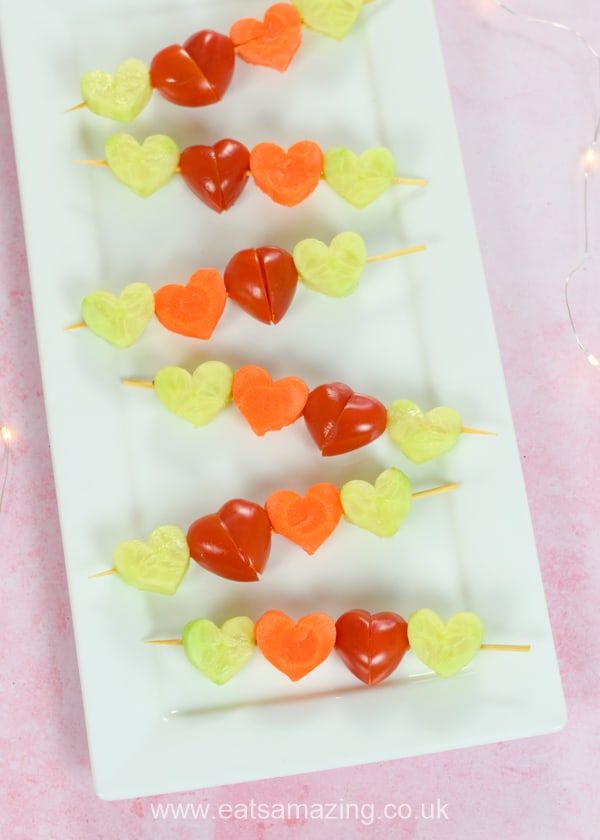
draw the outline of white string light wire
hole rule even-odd
[[[0,469],[0,512],[2,511],[8,478],[11,450],[11,446],[13,438],[12,430],[6,425],[0,426],[0,443],[2,450]]]
[[[588,262],[591,254],[590,245],[589,182],[600,157],[600,54],[580,31],[557,21],[528,15],[517,11],[500,0],[491,0],[498,8],[529,23],[540,24],[568,33],[580,41],[596,62],[598,93],[597,112],[595,118],[593,138],[585,150],[583,158],[583,200],[584,246],[583,255],[577,264],[568,274],[564,283],[564,298],[570,326],[575,340],[580,349],[585,355],[589,363],[596,368],[600,368],[600,359],[589,348],[579,334],[574,316],[570,298],[571,282],[574,278],[585,266]]]

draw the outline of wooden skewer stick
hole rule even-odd
[[[423,178],[409,177],[394,177],[393,183],[398,185],[413,186],[417,186],[424,187],[428,185],[428,179]]]
[[[428,179],[422,178],[398,176],[393,179],[393,183],[397,185],[426,187],[428,183]],[[107,161],[103,159],[77,159],[72,162],[79,165],[84,165],[98,167],[107,167],[108,165]],[[245,173],[249,177],[253,174],[250,170]],[[181,171],[180,165],[176,169],[177,173]],[[322,175],[320,180],[325,180],[324,176]]]
[[[64,113],[68,113],[85,108],[87,108],[87,105],[83,100],[75,105],[65,109]]]
[[[108,162],[103,159],[77,159],[72,162],[79,165],[84,165],[96,167],[108,167]],[[177,172],[181,172],[181,168],[178,164],[175,171]],[[249,171],[247,174],[248,175],[252,174]]]
[[[446,484],[425,490],[416,492],[412,494],[413,499],[420,499],[457,490],[459,485],[455,482],[451,482]]]
[[[529,644],[516,645],[512,644],[482,644],[480,649],[483,650],[498,652],[531,652],[531,645]],[[181,639],[160,639],[156,640],[145,640],[144,643],[150,645],[173,646],[181,646],[183,643]]]
[[[153,389],[154,385],[153,381],[143,380],[126,379],[122,379],[121,381],[123,385],[130,387],[140,388]]]
[[[103,571],[89,576],[89,579],[93,579],[106,576],[112,575],[117,573],[119,571],[115,568],[113,567],[111,568]]]
[[[154,389],[154,382],[149,380],[123,379],[120,381],[125,386],[144,389]],[[496,436],[497,432],[494,432],[466,427],[462,427],[461,432],[465,434],[489,436]],[[399,256],[401,252],[392,252],[388,255],[381,255],[380,257],[371,259],[379,259],[390,258],[393,256]],[[79,323],[66,328],[66,330],[71,330],[87,326],[83,323]],[[415,246],[415,250],[422,250],[427,246]],[[434,491],[422,491],[425,495],[430,495]],[[455,489],[455,486],[443,485],[449,489]],[[440,489],[433,488],[437,492],[446,492]],[[412,250],[410,249],[403,249],[406,251]]]
[[[412,494],[414,499],[418,499],[453,491],[458,488],[458,483],[452,482],[440,486],[417,492]],[[149,382],[143,382],[132,380],[121,380],[125,383],[130,384],[135,384],[135,387],[153,387],[153,383]],[[113,567],[109,569],[91,576],[89,578],[96,578],[117,573],[117,569]],[[176,642],[162,642],[147,642],[156,644],[165,643],[173,644]]]
[[[73,161],[73,163],[81,165],[93,166],[98,167],[107,167],[108,165],[107,161],[102,159],[78,159]]]
[[[163,645],[167,646],[171,645],[182,645],[183,643],[181,639],[161,639],[157,640],[147,640],[143,643],[151,645]]]
[[[366,263],[374,263],[426,251],[428,247],[425,243],[419,245],[411,246],[367,257]],[[493,435],[497,433],[463,427],[462,432],[466,434],[478,434]],[[70,325],[64,328],[65,331],[73,331],[87,327],[86,323],[82,321]],[[151,387],[151,385],[145,385],[135,380],[122,380],[123,384],[135,387]],[[103,161],[90,161],[87,163],[93,163],[93,165],[103,165]]]
[[[367,263],[374,263],[412,254],[425,251],[428,246],[424,244],[399,249],[392,251],[368,257],[367,258]]]

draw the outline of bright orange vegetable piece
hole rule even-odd
[[[265,505],[273,530],[300,546],[309,554],[313,554],[333,532],[339,523],[342,513],[339,488],[330,483],[319,483],[311,487],[303,498],[294,492],[287,490],[277,491],[268,498]]]
[[[235,373],[233,383],[233,401],[256,434],[260,437],[269,431],[276,431],[295,422],[302,415],[309,391],[307,385],[300,378],[288,377],[274,381],[265,369],[252,365],[245,365]]]
[[[210,338],[223,313],[227,297],[223,276],[215,269],[200,269],[192,275],[186,286],[171,284],[164,286],[155,293],[155,313],[159,321],[168,329],[182,335],[202,339]]]
[[[272,143],[261,143],[254,147],[250,156],[250,169],[257,186],[278,204],[290,207],[297,205],[310,195],[319,183],[323,170],[323,152],[317,144],[311,141],[301,141],[286,150]]]
[[[255,625],[256,643],[263,656],[276,668],[284,673],[293,681],[299,680],[323,662],[329,655],[334,647],[336,636],[335,624],[330,617],[323,613],[313,613],[295,622],[286,614],[276,610],[272,610],[265,613]]]
[[[302,21],[299,13],[295,7],[288,3],[277,3],[269,8],[264,16],[264,21],[248,18],[239,20],[231,27],[230,36],[236,48],[237,55],[250,64],[271,67],[281,72],[286,70],[300,45],[302,36]]]

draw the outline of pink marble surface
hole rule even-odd
[[[437,838],[464,840],[510,836],[522,840],[596,837],[600,812],[595,786],[600,775],[599,657],[600,609],[599,377],[574,348],[563,309],[561,277],[571,267],[581,236],[577,150],[589,137],[593,102],[592,63],[575,42],[555,32],[522,24],[493,9],[490,0],[437,0],[440,28],[525,473],[547,595],[569,709],[569,726],[558,735],[391,763],[217,789],[169,799],[183,803],[306,802],[404,803],[446,802],[448,820],[432,821],[315,821],[154,819],[150,800],[103,803],[92,790],[34,335],[26,260],[5,90],[0,78],[0,256],[2,295],[0,306],[0,416],[16,429],[13,469],[0,525],[3,553],[2,724],[0,833],[1,837],[50,838],[236,838],[322,837]],[[520,9],[552,15],[578,25],[600,45],[600,13],[596,0],[513,0]],[[579,299],[600,356],[600,288],[584,281]]]

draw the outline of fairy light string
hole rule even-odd
[[[497,7],[510,15],[530,23],[544,25],[569,34],[580,42],[595,61],[597,73],[597,111],[594,120],[594,130],[592,139],[583,154],[583,210],[584,244],[582,257],[566,277],[564,283],[564,299],[571,331],[578,346],[586,357],[589,364],[596,368],[600,368],[600,358],[592,352],[578,331],[570,296],[572,281],[587,264],[591,255],[590,220],[589,194],[590,190],[590,180],[600,159],[600,53],[579,30],[557,21],[530,15],[517,11],[502,0],[491,0]]]
[[[10,427],[5,424],[0,427],[0,444],[2,448],[0,471],[0,513],[2,512],[8,479],[11,451],[11,447],[13,439],[13,434]]]

